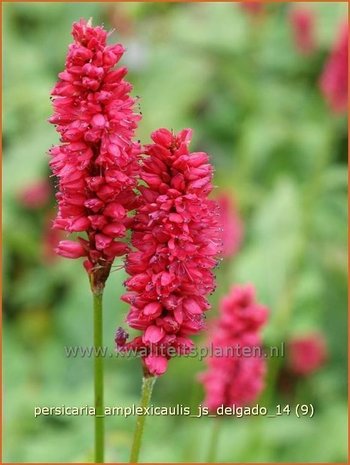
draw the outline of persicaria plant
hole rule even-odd
[[[204,314],[210,307],[206,296],[214,290],[215,286],[212,270],[217,263],[216,255],[220,249],[220,238],[218,226],[218,207],[215,202],[207,198],[212,189],[211,179],[213,170],[206,153],[200,152],[191,153],[188,148],[192,132],[187,129],[176,135],[165,129],[160,129],[152,134],[153,143],[145,147],[145,155],[140,171],[140,177],[146,184],[140,187],[141,196],[134,220],[131,240],[134,249],[127,254],[126,271],[132,276],[126,281],[127,293],[121,298],[132,305],[127,320],[131,327],[142,331],[142,335],[127,344],[117,338],[116,343],[124,350],[130,349],[143,350],[143,358],[146,374],[159,375],[166,371],[168,360],[174,352],[180,354],[188,352],[193,344],[189,336],[198,332],[204,327]]]
[[[130,223],[127,213],[134,209],[137,201],[134,190],[136,186],[139,168],[138,157],[141,147],[132,140],[140,116],[134,112],[134,99],[130,98],[131,84],[124,80],[128,70],[124,67],[114,68],[124,53],[124,49],[120,44],[106,46],[107,32],[100,27],[94,27],[82,20],[73,26],[74,43],[69,46],[65,70],[58,75],[60,79],[52,91],[54,114],[50,119],[60,134],[61,144],[50,149],[52,171],[58,179],[58,214],[53,227],[73,233],[85,233],[84,236],[79,235],[75,241],[67,240],[60,242],[57,252],[61,255],[70,258],[86,257],[84,265],[89,274],[93,291],[98,293],[104,285],[115,257],[123,255],[127,250],[127,244],[119,239],[124,238]]]
[[[119,351],[133,348],[146,350],[143,356],[144,377],[141,405],[148,405],[155,377],[166,372],[171,348],[181,355],[192,347],[190,336],[204,328],[204,314],[210,307],[206,296],[215,289],[213,271],[222,246],[218,223],[219,214],[216,203],[207,198],[211,191],[213,170],[206,152],[189,152],[191,129],[185,129],[176,134],[166,129],[159,129],[151,135],[153,143],[142,147],[134,139],[140,115],[135,111],[135,100],[130,95],[133,86],[124,79],[128,70],[124,67],[116,67],[125,50],[121,44],[107,45],[107,33],[101,26],[93,27],[90,21],[81,20],[73,25],[72,33],[74,41],[69,47],[64,71],[59,74],[59,80],[52,91],[53,115],[50,119],[60,136],[60,144],[50,148],[50,166],[57,179],[58,189],[57,194],[58,212],[53,226],[74,236],[59,243],[57,253],[68,258],[84,258],[84,265],[89,277],[94,305],[94,348],[102,347],[102,302],[103,290],[115,257],[125,256],[125,269],[130,276],[125,283],[127,291],[122,298],[131,305],[127,320],[129,326],[142,332],[133,341],[127,342],[127,333],[121,329],[117,330],[116,341]],[[95,462],[104,463],[103,377],[103,359],[95,349]],[[130,461],[136,462],[138,458],[144,419],[142,415],[137,422]],[[128,231],[132,234],[130,244],[126,239]]]
[[[225,412],[233,408],[245,407],[257,400],[265,385],[266,361],[262,352],[262,343],[261,332],[268,319],[268,309],[257,301],[254,285],[232,286],[229,293],[220,300],[219,309],[219,317],[212,328],[208,344],[216,351],[224,356],[219,356],[215,353],[207,358],[207,370],[200,375],[200,380],[203,384],[205,395],[204,403],[212,414],[220,409]],[[208,463],[215,462],[219,438],[219,429],[223,419],[216,418],[209,446],[209,451],[207,459]]]

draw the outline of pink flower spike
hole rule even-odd
[[[309,10],[301,7],[297,7],[291,11],[290,20],[293,36],[296,48],[298,52],[304,55],[309,55],[316,49],[314,26],[314,21],[315,19],[313,13]]]
[[[189,146],[191,130],[187,129],[175,134],[165,129],[158,129],[151,136],[154,143],[146,146],[140,176],[146,184],[140,188],[141,196],[133,224],[132,240],[133,249],[128,253],[126,261],[126,270],[131,277],[125,283],[128,292],[121,298],[132,305],[127,320],[132,328],[142,331],[142,334],[123,346],[123,350],[136,349],[142,354],[145,370],[152,375],[159,375],[165,372],[168,360],[175,354],[185,354],[191,349],[191,342],[187,336],[198,333],[204,326],[204,314],[210,307],[206,296],[215,289],[213,269],[217,264],[216,256],[220,253],[219,213],[218,205],[207,197],[213,188],[211,182],[213,170],[208,161],[208,155],[203,153],[190,153]]]
[[[242,242],[243,232],[243,224],[235,204],[232,200],[230,194],[223,192],[217,198],[220,209],[220,215],[219,219],[222,232],[222,241],[223,245],[222,250],[222,256],[225,258],[229,258],[235,255],[238,251]]]
[[[321,90],[332,111],[336,113],[345,113],[348,107],[348,26],[347,24],[342,27],[338,38],[329,58],[326,63],[319,82]]]
[[[233,405],[242,406],[248,405],[256,399],[263,390],[266,370],[266,361],[263,357],[260,333],[261,329],[267,320],[268,312],[266,308],[256,302],[254,287],[249,285],[232,287],[228,295],[223,298],[220,303],[220,316],[212,330],[212,335],[208,343],[212,353],[207,359],[207,371],[200,375],[200,379],[204,386],[206,395],[205,404],[213,413],[221,405],[229,407]]]
[[[74,43],[69,46],[65,70],[59,74],[59,80],[51,92],[54,113],[50,120],[60,135],[61,144],[50,149],[50,164],[53,174],[58,178],[58,213],[53,226],[64,231],[87,233],[87,245],[83,255],[87,256],[84,266],[90,276],[93,286],[103,287],[115,257],[125,254],[128,246],[114,239],[123,239],[130,221],[127,214],[135,208],[136,196],[134,192],[137,182],[139,168],[138,159],[140,152],[140,145],[132,140],[140,117],[134,110],[135,100],[130,97],[131,85],[123,79],[127,72],[126,68],[114,68],[124,52],[122,45],[107,45],[107,32],[101,26],[94,27],[83,19],[73,25]],[[57,248],[58,253],[69,258],[78,258],[82,256],[79,243],[74,250],[72,243],[65,242]]]

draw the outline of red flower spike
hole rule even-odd
[[[192,341],[188,338],[202,329],[204,325],[204,314],[210,307],[206,295],[214,291],[215,285],[212,270],[217,264],[217,256],[220,251],[220,235],[218,223],[219,212],[217,203],[207,198],[212,189],[212,180],[213,170],[206,153],[190,153],[188,147],[192,131],[187,128],[176,135],[166,129],[159,129],[152,134],[153,144],[147,145],[140,175],[146,185],[140,188],[141,194],[140,205],[137,207],[132,236],[132,244],[134,248],[127,256],[126,269],[130,276],[126,283],[127,293],[121,298],[132,305],[126,321],[133,328],[142,331],[142,336],[122,346],[120,350],[137,349],[143,358],[145,370],[151,375],[161,375],[166,371],[168,362],[172,355],[188,353],[192,346]]]
[[[58,214],[53,227],[69,232],[86,233],[88,240],[83,248],[81,242],[63,241],[57,246],[57,254],[70,258],[87,257],[84,265],[89,274],[93,288],[103,287],[115,257],[125,254],[127,246],[119,241],[125,234],[128,221],[128,212],[134,209],[136,201],[134,190],[139,167],[138,162],[140,145],[132,141],[140,116],[134,112],[135,100],[130,97],[131,85],[123,79],[127,71],[126,67],[114,69],[124,52],[122,45],[106,45],[107,33],[101,26],[93,27],[83,19],[73,25],[74,43],[69,46],[65,70],[58,75],[60,79],[52,91],[52,98],[54,113],[50,120],[60,135],[61,144],[53,147],[50,151],[52,172],[58,179]]]

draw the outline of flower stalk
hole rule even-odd
[[[207,458],[206,462],[211,463],[215,463],[216,457],[217,457],[218,443],[221,427],[221,423],[223,423],[219,420],[221,419],[215,418],[213,422],[213,426],[211,431],[211,435],[209,441],[209,445]]]
[[[103,381],[104,375],[104,363],[100,348],[102,347],[103,341],[103,289],[93,292],[94,331],[94,396],[95,418],[95,463],[104,463],[104,385]]]
[[[101,26],[92,27],[92,21],[81,20],[73,24],[72,30],[73,42],[69,46],[64,69],[58,76],[58,80],[51,93],[53,113],[49,120],[55,127],[60,136],[60,143],[49,150],[51,171],[57,180],[58,190],[56,194],[58,212],[52,227],[70,233],[79,233],[71,240],[61,240],[55,251],[61,256],[72,259],[84,258],[84,266],[89,278],[93,299],[94,325],[94,393],[95,415],[95,463],[104,463],[103,358],[101,352],[103,336],[102,303],[104,286],[115,258],[123,256],[129,249],[124,239],[130,226],[129,212],[133,211],[137,200],[134,190],[138,182],[140,143],[132,141],[140,116],[133,110],[136,102],[130,95],[132,85],[124,79],[128,70],[118,64],[125,50],[121,44],[107,45],[108,32]]]
[[[132,449],[131,447],[130,463],[138,463],[138,461],[141,445],[146,416],[143,412],[143,414],[137,417],[136,425],[133,438]],[[142,384],[141,397],[140,406],[144,412],[147,407],[149,406],[156,377],[144,375],[143,377]]]

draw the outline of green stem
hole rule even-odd
[[[222,421],[220,419],[216,418],[215,418],[213,422],[213,427],[211,433],[210,441],[209,446],[207,458],[206,462],[209,463],[215,463],[216,458],[217,454],[218,446],[219,435]]]
[[[139,454],[141,445],[142,437],[145,422],[146,414],[138,415],[135,428],[130,458],[130,463],[138,463]],[[149,377],[143,376],[142,386],[141,397],[140,405],[143,410],[149,406],[153,388],[156,378],[157,377]]]
[[[103,343],[103,330],[102,307],[103,291],[102,290],[93,293],[94,323],[94,396],[95,418],[95,463],[104,463],[104,402],[103,367],[102,345]]]

